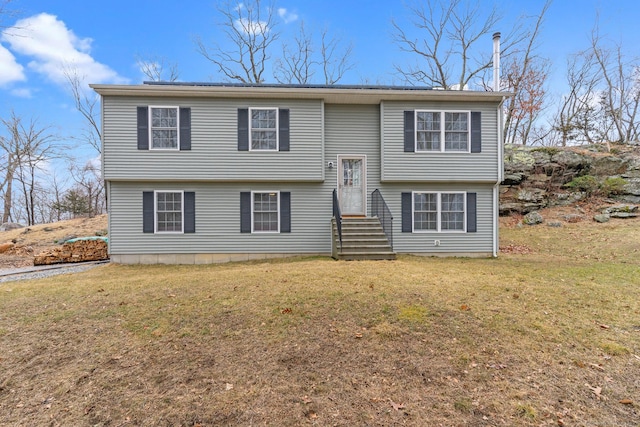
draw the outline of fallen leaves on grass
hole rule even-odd
[[[629,399],[623,399],[618,402],[625,405],[633,405],[633,401]]]
[[[460,310],[465,311],[469,311],[471,309],[467,304],[463,304],[460,306]]]
[[[402,403],[396,403],[391,399],[389,399],[390,402],[394,410],[398,411],[402,409],[404,409],[407,407]]]
[[[525,245],[511,244],[503,246],[500,246],[500,252],[506,253],[521,254],[529,254],[533,252],[532,249]]]
[[[281,314],[290,314],[292,313],[292,309],[290,308],[285,308],[281,310]]]
[[[585,386],[589,388],[598,400],[606,400],[604,396],[602,396],[602,387],[596,386],[597,387],[592,387],[590,384],[586,383],[585,382]]]

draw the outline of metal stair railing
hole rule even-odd
[[[341,246],[342,244],[342,223],[341,212],[336,188],[333,191],[333,216],[336,221],[337,229]]]
[[[393,218],[390,210],[378,188],[372,192],[372,199],[371,203],[372,211],[372,216],[377,217],[380,221],[383,228],[385,234],[388,240],[392,250],[393,250]]]

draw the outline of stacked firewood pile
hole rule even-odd
[[[92,238],[90,239],[76,239],[64,243],[62,247],[55,248],[49,251],[43,252],[34,257],[34,265],[49,265],[54,264],[104,260],[108,259],[107,246],[106,239],[100,238]]]

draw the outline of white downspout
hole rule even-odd
[[[503,122],[503,103],[505,98],[504,97],[497,109],[497,133],[499,146],[497,151],[498,153],[498,168],[497,181],[493,188],[494,214],[493,252],[493,257],[497,257],[499,250],[499,206],[500,184],[503,180],[504,169]],[[493,90],[499,93],[500,89],[500,32],[493,33]]]

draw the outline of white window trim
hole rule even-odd
[[[184,234],[184,217],[185,213],[184,198],[184,191],[180,190],[154,190],[154,234]],[[158,231],[158,213],[157,194],[160,193],[181,193],[181,231]]]
[[[412,194],[411,204],[412,216],[411,221],[412,229],[412,233],[467,233],[467,192],[461,191],[413,191]],[[442,194],[463,194],[463,230],[441,230],[441,216],[442,212],[441,199]],[[436,230],[416,230],[414,218],[415,216],[415,194],[437,194],[437,200],[436,223],[437,227]]]
[[[471,110],[414,110],[414,153],[438,153],[461,154],[471,153]],[[418,150],[418,140],[417,117],[418,113],[440,113],[440,150]],[[466,113],[468,118],[467,121],[467,151],[445,150],[445,113]]]
[[[249,151],[266,152],[270,152],[279,151],[279,107],[251,107],[248,112],[249,144]],[[276,121],[275,125],[276,137],[276,149],[252,149],[252,136],[253,132],[252,121],[252,110],[276,110]],[[262,128],[257,128],[257,130],[265,130]]]
[[[275,234],[280,233],[280,220],[281,214],[280,195],[280,191],[251,191],[251,234]],[[277,230],[269,231],[254,231],[254,203],[255,197],[254,199],[254,194],[263,194],[265,193],[275,193],[277,196]]]
[[[180,107],[175,105],[171,106],[161,105],[149,105],[148,108],[148,117],[149,139],[149,150],[162,151],[180,151]],[[152,115],[152,109],[162,109],[160,108],[169,109],[175,109],[177,116],[176,124],[177,136],[177,143],[175,148],[153,148],[153,138]]]

